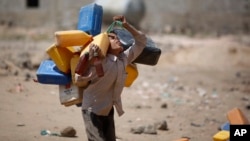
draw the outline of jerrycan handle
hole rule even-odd
[[[113,30],[115,26],[120,26],[118,27],[124,28],[130,32],[133,36],[135,36],[139,34],[140,34],[138,30],[133,27],[133,26],[129,24],[127,25],[122,25],[124,24],[120,21],[115,21],[108,27],[107,32],[108,33],[109,33]]]
[[[76,67],[75,72],[76,73],[82,76],[86,73],[89,66],[89,54],[87,51],[85,54],[81,56],[79,61]]]
[[[108,27],[107,32],[107,33],[111,33],[109,32],[113,30],[115,26],[123,27],[122,22],[120,21],[115,21]]]

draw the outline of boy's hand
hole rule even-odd
[[[136,36],[141,34],[140,31],[139,31],[127,22],[125,17],[122,15],[117,15],[119,16],[114,16],[113,19],[115,21],[121,21],[124,28],[128,30],[133,36]]]
[[[113,19],[113,21],[121,21],[123,25],[123,26],[127,26],[128,22],[127,24],[126,18],[122,15],[117,15],[119,16],[114,16]]]
[[[103,58],[104,56],[102,54],[101,50],[99,46],[95,44],[90,44],[89,53],[89,58],[90,62],[92,62],[91,59],[92,61],[94,57],[96,57]]]

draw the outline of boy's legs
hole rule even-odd
[[[113,107],[108,116],[99,116],[87,110],[83,110],[82,112],[85,125],[87,136],[89,141],[115,141],[115,134],[114,117],[114,110]]]

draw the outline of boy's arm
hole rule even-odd
[[[143,50],[145,48],[147,39],[145,35],[146,34],[144,34],[135,28],[130,24],[127,22],[124,16],[115,16],[113,19],[114,21],[117,20],[121,21],[123,25],[124,28],[132,34],[135,40],[135,42],[132,47],[131,47],[124,52],[127,55],[128,59],[128,63],[130,63],[136,59],[140,54]]]
[[[93,70],[93,66],[92,68],[94,61],[93,63],[94,54],[97,53],[99,55],[101,55],[100,51],[101,52],[100,48],[96,45],[94,44],[90,44],[89,53],[88,52],[89,56],[87,59],[89,59],[86,61],[89,61],[85,64],[83,65],[87,65],[85,67],[86,70],[83,71],[87,71],[82,74],[75,73],[74,79],[75,79],[76,84],[88,84],[89,81],[91,81],[92,77],[93,76],[95,72]],[[104,56],[99,56],[102,57]]]

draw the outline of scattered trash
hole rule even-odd
[[[215,91],[217,90],[213,90],[211,98],[212,97],[213,98],[217,98],[218,96],[217,92]]]
[[[175,104],[176,104],[180,105],[185,103],[182,99],[176,98],[175,100]]]
[[[164,98],[170,98],[171,96],[171,94],[167,93],[163,93],[162,96]]]
[[[62,136],[58,133],[52,133],[51,131],[47,130],[41,130],[40,134],[43,136]]]
[[[71,126],[69,126],[65,128],[60,131],[60,133],[52,132],[50,130],[46,130],[46,129],[41,130],[40,134],[43,136],[53,136],[68,137],[76,137],[76,130]]]
[[[201,88],[197,88],[196,90],[198,93],[200,97],[204,97],[205,96],[207,92],[203,89]]]

